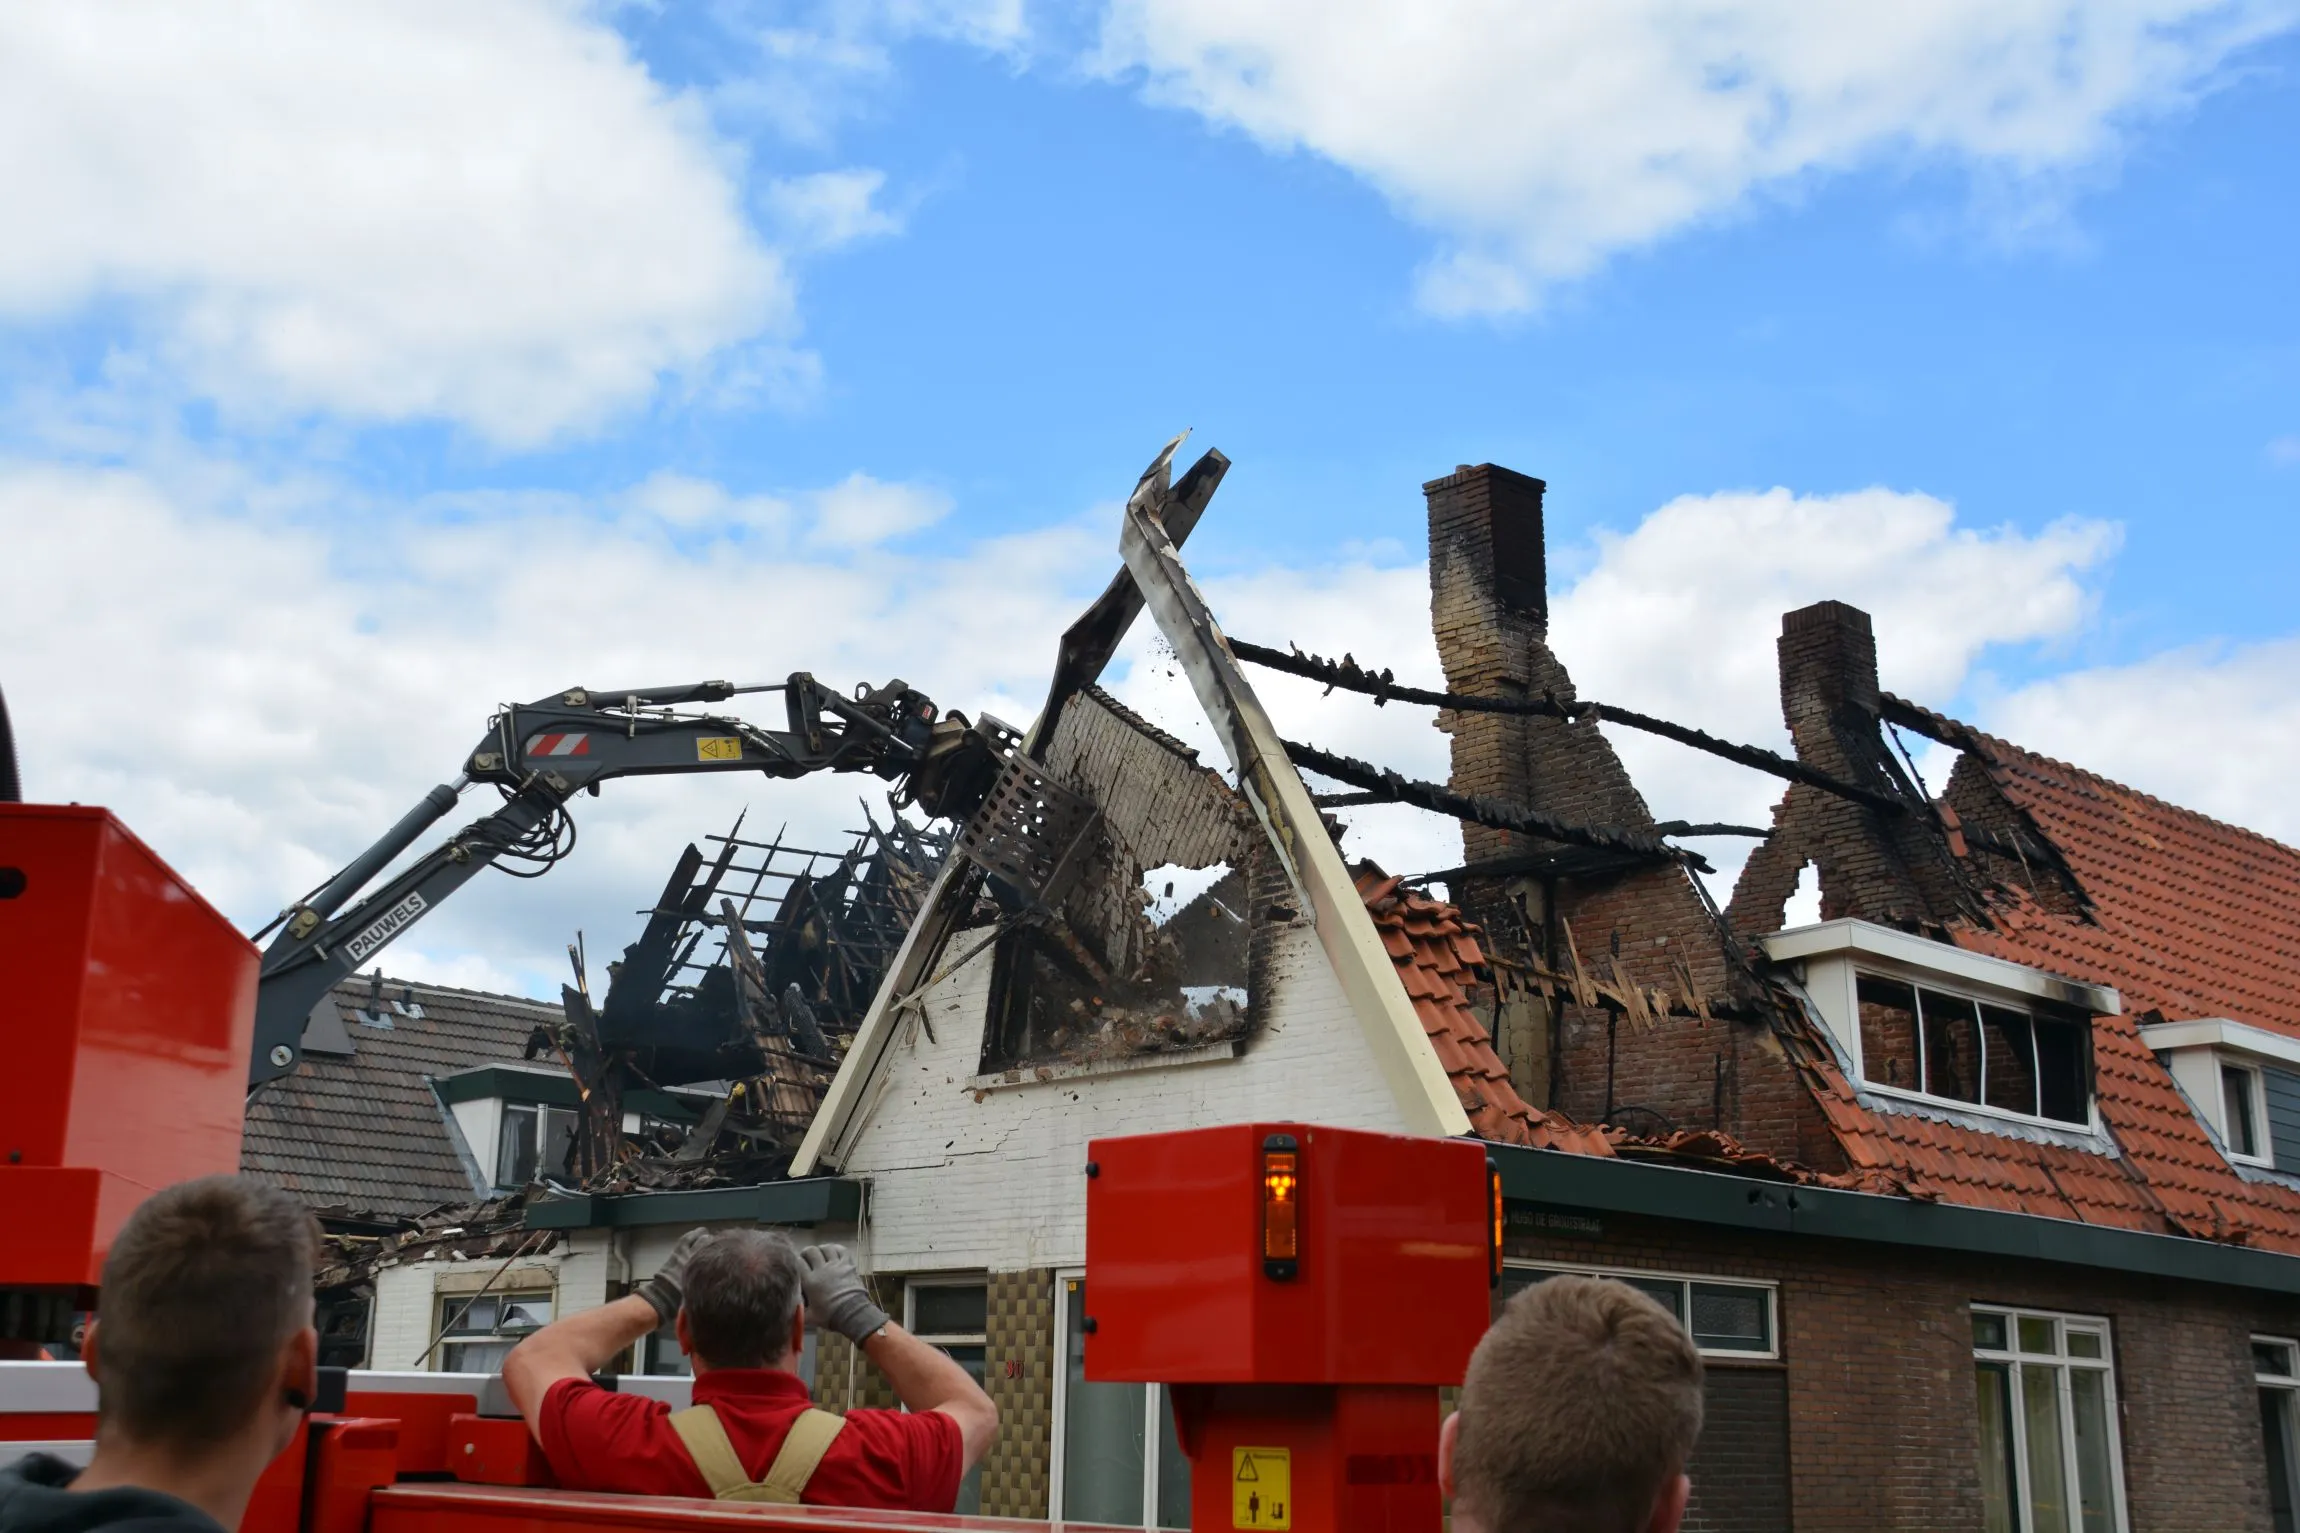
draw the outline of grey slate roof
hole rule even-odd
[[[483,1064],[519,1061],[532,1027],[562,1019],[557,1004],[390,979],[384,981],[386,1029],[357,1021],[359,1009],[371,1004],[374,981],[364,974],[339,984],[333,994],[354,1051],[348,1058],[307,1052],[291,1075],[264,1088],[248,1106],[241,1161],[243,1172],[294,1193],[309,1206],[388,1216],[414,1216],[446,1203],[469,1201],[475,1192],[428,1080]],[[410,990],[423,1015],[400,1016],[389,1003]]]

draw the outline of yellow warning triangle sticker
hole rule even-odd
[[[1235,1478],[1237,1482],[1256,1481],[1260,1478],[1251,1455],[1241,1455],[1238,1470]]]

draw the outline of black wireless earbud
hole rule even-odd
[[[297,1410],[308,1412],[312,1407],[312,1397],[302,1389],[292,1387],[283,1388],[283,1399],[288,1406]]]

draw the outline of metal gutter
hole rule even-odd
[[[1510,1145],[1487,1147],[1500,1170],[1505,1201],[1568,1209],[1638,1215],[1776,1234],[1853,1240],[2065,1264],[2300,1295],[2300,1256],[2183,1237],[2154,1234],[2051,1218],[1833,1189],[1762,1181],[1727,1174]]]
[[[817,1177],[740,1186],[621,1194],[574,1194],[528,1203],[523,1222],[530,1229],[621,1228],[673,1224],[740,1223],[780,1225],[853,1224],[859,1220],[864,1200],[864,1183],[843,1177]]]

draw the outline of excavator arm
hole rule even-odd
[[[261,959],[249,1091],[294,1069],[308,1020],[333,989],[480,871],[492,865],[525,877],[539,876],[574,846],[567,800],[614,777],[747,770],[778,778],[863,770],[898,784],[897,797],[935,817],[963,818],[981,804],[1015,742],[1014,731],[987,716],[978,726],[959,713],[940,714],[931,700],[899,680],[843,696],[801,672],[784,682],[743,687],[721,682],[606,692],[578,689],[496,713],[454,783],[435,786],[398,823],[320,888],[287,910],[257,938],[277,932]],[[496,787],[503,801],[371,891],[367,887],[480,783]],[[772,731],[724,714],[680,712],[685,705],[719,703],[740,693],[783,692],[786,727]]]

